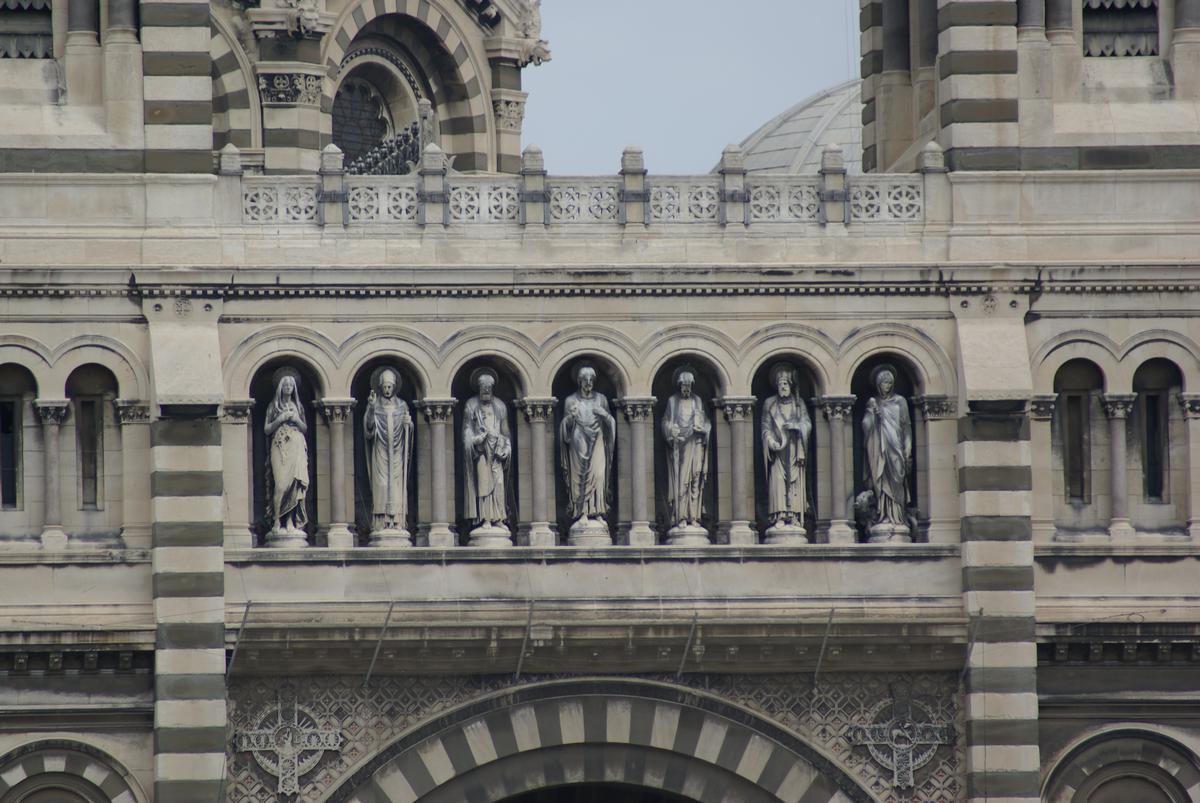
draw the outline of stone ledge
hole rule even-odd
[[[1148,543],[1086,543],[1076,544],[1060,543],[1035,545],[1034,551],[1035,560],[1050,560],[1060,558],[1143,558],[1200,557],[1200,544],[1179,539],[1172,541],[1154,540]]]

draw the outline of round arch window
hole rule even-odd
[[[351,162],[368,150],[391,136],[395,128],[388,103],[373,82],[357,75],[352,75],[343,81],[336,94],[332,109],[332,141],[344,152],[346,162]]]
[[[1158,766],[1136,761],[1114,763],[1095,772],[1081,785],[1073,798],[1072,803],[1163,803],[1187,803],[1192,799],[1175,778]]]
[[[0,799],[0,803],[106,803],[110,799],[101,790],[89,782],[79,777],[64,773],[45,773],[28,778],[11,789]]]

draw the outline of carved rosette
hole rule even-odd
[[[525,100],[513,99],[494,99],[493,107],[497,128],[502,131],[520,132],[523,124],[525,104]]]
[[[61,400],[39,400],[35,401],[35,409],[42,420],[44,424],[60,425],[64,423],[67,417],[69,409],[69,401],[65,399]]]
[[[350,398],[344,399],[324,399],[319,402],[319,408],[326,421],[330,424],[344,424],[351,421],[357,400]]]
[[[1122,419],[1127,418],[1132,411],[1136,396],[1135,394],[1106,394],[1103,398],[1103,404],[1106,416],[1111,419],[1113,418]]]
[[[120,425],[141,424],[148,423],[150,419],[149,405],[143,401],[124,399],[115,399],[113,403],[117,420]]]
[[[636,398],[631,397],[619,400],[617,405],[624,415],[627,421],[631,423],[651,421],[653,417],[653,409],[656,399],[652,397]]]
[[[1200,393],[1181,393],[1179,396],[1179,402],[1185,418],[1190,419],[1200,419]]]
[[[746,421],[752,421],[754,405],[756,401],[755,397],[723,397],[714,401],[722,411],[727,421],[731,422]]]
[[[240,400],[225,400],[222,405],[221,419],[224,423],[237,424],[244,424],[248,423],[254,404],[254,400],[250,399],[242,399]]]
[[[528,423],[543,423],[551,418],[558,400],[552,396],[544,398],[530,398],[522,399],[518,404]]]
[[[953,419],[956,415],[957,410],[955,400],[947,396],[939,395],[926,395],[914,399],[914,404],[926,420]]]
[[[826,420],[833,421],[846,421],[851,417],[856,397],[852,396],[831,396],[821,397],[816,400]]]
[[[444,399],[442,400],[425,400],[419,403],[418,407],[422,412],[428,422],[432,424],[444,424],[451,420],[457,399]]]
[[[276,73],[264,72],[258,74],[258,89],[262,103],[279,104],[295,104],[320,105],[322,90],[322,78],[317,75],[301,73]]]
[[[1057,400],[1057,395],[1049,394],[1051,395],[1037,395],[1032,398],[1029,405],[1029,415],[1031,419],[1044,421],[1049,420],[1053,417]]]

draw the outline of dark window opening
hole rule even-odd
[[[352,78],[344,82],[337,92],[332,109],[332,141],[343,151],[346,164],[353,161],[388,137],[390,126],[390,118],[386,103],[378,91],[369,83],[363,80]]]
[[[79,449],[81,488],[81,504],[84,509],[99,509],[99,478],[102,423],[100,401],[95,399],[82,399],[78,401],[77,420],[77,434]]]
[[[1070,394],[1065,396],[1063,446],[1066,481],[1066,495],[1070,500],[1081,502],[1086,499],[1085,441],[1087,430],[1086,396],[1079,394]]]
[[[0,401],[0,509],[14,509],[18,507],[18,484],[20,451],[19,430],[20,423],[18,401]]]
[[[1083,0],[1083,37],[1084,55],[1100,57],[1153,56],[1158,54],[1159,46],[1158,15],[1158,0]]]
[[[1144,394],[1144,412],[1143,463],[1145,479],[1145,498],[1157,501],[1163,501],[1165,488],[1167,432],[1164,394]]]

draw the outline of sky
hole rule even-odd
[[[522,142],[541,146],[548,171],[559,175],[616,173],[625,146],[642,146],[649,172],[663,174],[697,173],[712,170],[726,144],[741,142],[769,119],[820,90],[853,77],[858,71],[857,0],[542,0],[542,37],[548,40],[553,60],[523,70],[523,88],[529,93]]]

